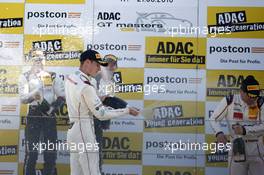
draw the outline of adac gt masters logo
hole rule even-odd
[[[123,22],[122,20],[122,16],[120,12],[98,12],[97,19],[97,26],[101,28],[110,27],[114,27],[119,29],[122,31],[129,32],[133,31],[142,32],[146,31],[149,32],[165,32],[169,30],[173,27],[181,25],[183,27],[192,27],[192,23],[189,21],[185,19],[177,18],[172,15],[168,13],[162,12],[154,12],[148,13],[136,12],[137,17],[135,21],[136,22]]]

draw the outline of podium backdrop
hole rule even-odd
[[[103,153],[104,159],[103,175],[228,175],[227,164],[227,152],[193,151],[186,151],[180,150],[173,152],[165,148],[165,144],[184,142],[214,143],[216,141],[208,120],[221,98],[230,93],[237,93],[241,83],[247,75],[254,75],[264,89],[264,2],[260,0],[239,0],[233,1],[225,0],[85,0],[22,0],[0,0],[0,157],[0,174],[11,175],[22,174],[25,151],[24,129],[27,110],[26,106],[20,104],[18,92],[18,76],[29,69],[30,60],[27,56],[30,49],[35,48],[40,48],[47,52],[45,69],[55,72],[62,78],[78,69],[80,53],[86,49],[95,49],[103,55],[114,54],[119,58],[118,63],[119,68],[114,77],[118,87],[117,95],[142,110],[141,116],[137,118],[127,116],[111,121],[110,129],[104,135]],[[58,143],[65,143],[68,122],[66,105],[57,114]],[[64,151],[58,151],[57,168],[57,175],[70,175],[69,153]],[[37,174],[41,175],[43,156],[39,155],[37,170]],[[223,131],[227,131],[227,124],[222,122]]]

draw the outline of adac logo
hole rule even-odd
[[[228,87],[233,88],[239,88],[241,85],[243,80],[245,79],[243,75],[233,76],[235,75],[219,75],[217,85],[217,87],[222,88],[227,88],[225,87],[230,88]]]
[[[23,27],[23,18],[0,18],[0,28],[14,28]]]
[[[194,43],[190,41],[184,42],[179,41],[177,42],[173,42],[169,41],[165,42],[160,40],[157,44],[156,49],[156,53],[154,54],[146,54],[146,63],[164,63],[169,64],[167,63],[174,64],[205,64],[205,55],[195,55],[194,50]]]
[[[81,17],[81,13],[79,12],[66,12],[50,11],[31,11],[27,12],[27,19],[31,19],[32,18],[36,19],[40,18],[55,19],[60,19],[75,18],[79,18]]]
[[[113,76],[113,77],[115,84],[114,91],[117,93],[134,93],[143,92],[143,83],[124,83],[122,79],[122,73],[120,72],[115,72]]]
[[[212,96],[219,97],[226,96],[230,94],[234,94],[238,93],[240,87],[242,83],[242,81],[246,78],[242,75],[237,75],[239,76],[231,75],[219,75],[217,83],[215,88],[207,88],[207,96]]]
[[[168,13],[162,12],[154,12],[148,13],[136,12],[137,17],[133,23],[133,21],[129,22],[122,21],[122,14],[119,12],[98,12],[97,19],[97,26],[101,28],[112,27],[114,27],[120,29],[120,31],[127,32],[165,32],[172,28],[173,27],[181,25],[183,27],[191,27],[192,23],[189,20],[177,18],[172,15]]]
[[[55,40],[50,40],[36,41],[32,42],[32,47],[35,49],[40,49],[47,52],[61,51],[62,49],[62,40],[60,39],[53,39]]]
[[[152,119],[150,120],[144,120],[145,128],[157,128],[176,127],[195,126],[197,126],[204,125],[204,121],[203,117],[183,117],[183,109],[182,105],[174,105],[170,106],[163,106],[157,107],[152,109]]]
[[[192,175],[194,174],[190,172],[192,171],[182,171],[184,172],[179,171],[167,170],[156,170],[155,175]]]
[[[208,26],[209,30],[209,34],[212,33],[224,33],[243,32],[262,31],[264,30],[264,22],[259,22],[261,21],[250,23],[248,23],[246,12],[247,11],[244,10],[240,11],[236,11],[226,12],[216,13],[216,24],[214,25],[210,25]]]
[[[70,60],[79,58],[82,52],[82,50],[72,51],[63,51],[63,47],[62,40],[60,39],[56,39],[52,40],[48,40],[34,41],[32,43],[32,48],[37,49],[44,51],[45,56],[45,60],[48,61],[66,60]],[[30,58],[28,54],[25,54],[25,62],[31,61]]]
[[[103,142],[102,146],[103,150],[103,159],[114,159],[133,160],[141,160],[141,152],[139,151],[135,151],[131,150],[131,141],[129,137],[103,137]]]
[[[127,174],[129,173],[123,173],[117,172],[113,173],[103,172],[100,174],[105,175],[140,175],[136,173],[131,173]]]

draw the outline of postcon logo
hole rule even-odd
[[[79,18],[81,17],[81,13],[79,12],[64,12],[48,11],[40,11],[42,12],[36,11],[31,11],[27,12],[27,19],[33,19],[31,18],[38,19],[44,19],[42,18],[51,19],[60,19],[75,18]]]
[[[218,13],[215,14],[216,20],[216,25],[208,25],[209,33],[209,34],[214,33],[228,33],[243,32],[262,31],[264,30],[264,22],[258,21],[260,22],[248,22],[246,10],[242,10],[240,11],[230,11]]]
[[[20,42],[18,41],[1,41],[0,39],[0,49],[3,48],[19,48],[20,44]]]
[[[99,43],[97,44],[87,44],[87,48],[88,50],[91,49],[99,51],[107,50],[105,51],[139,51],[143,48],[142,47],[140,44],[130,43],[132,44],[120,44],[104,43]]]
[[[196,126],[203,126],[204,124],[204,118],[202,117],[183,117],[183,109],[182,105],[172,105],[170,106],[162,106],[156,107],[152,109],[153,113],[152,116],[152,120],[144,120],[145,128],[158,128],[177,127]]]
[[[160,12],[153,12],[149,13],[141,12],[136,12],[136,17],[135,21],[127,22],[123,22],[122,20],[122,16],[120,12],[98,12],[97,17],[97,26],[101,28],[107,28],[114,27],[119,29],[120,31],[125,32],[165,32],[173,26],[178,26],[180,25],[186,27],[192,27],[192,23],[189,21],[185,19],[181,19],[177,18],[171,14],[170,13]]]
[[[228,45],[224,46],[210,46],[209,49],[209,54],[214,55],[212,54],[222,53],[239,54],[263,54],[264,52],[264,47],[257,47],[239,46],[235,46]],[[220,61],[222,63],[246,63],[261,64],[261,61],[259,60],[254,60],[246,59],[248,60],[236,59],[225,59],[221,58]]]
[[[239,93],[239,89],[242,83],[242,81],[246,78],[242,75],[235,76],[233,75],[220,75],[219,74],[217,83],[216,88],[207,88],[207,96],[216,97],[228,96],[230,94],[234,94]]]
[[[0,28],[14,28],[23,27],[23,18],[0,18]]]
[[[241,54],[250,53],[264,53],[264,47],[255,47],[239,46],[234,46],[228,45],[226,46],[210,46],[209,51],[210,54],[219,53],[237,53]]]
[[[5,170],[1,169],[0,172],[0,174],[8,175],[12,175],[16,172],[13,170]]]

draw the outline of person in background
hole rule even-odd
[[[115,97],[115,88],[114,73],[117,69],[118,68],[117,63],[118,58],[114,55],[110,54],[108,54],[104,56],[103,60],[108,63],[108,65],[104,67],[105,66],[101,66],[101,71],[99,72],[95,78],[97,83],[96,84],[98,91],[100,97],[101,97],[103,105],[117,109],[126,108],[128,104],[123,100],[117,97]],[[110,128],[110,120],[101,121],[95,117],[94,118],[94,125],[95,129],[96,139],[99,144],[99,166],[101,171],[102,171],[103,158],[102,148],[103,142],[103,130],[106,130]]]
[[[44,142],[47,146],[49,142],[56,144],[57,138],[56,119],[55,114],[59,108],[63,106],[65,102],[64,83],[62,79],[57,76],[55,72],[49,72],[44,70],[45,56],[42,50],[32,50],[29,52],[28,59],[32,62],[32,66],[30,70],[22,74],[19,79],[19,93],[21,102],[28,105],[28,113],[26,118],[25,135],[25,156],[23,174],[26,175],[36,175],[36,164],[38,157],[38,151],[34,146],[39,144],[40,142]],[[44,164],[43,175],[56,175],[56,160],[57,154],[56,150],[44,150]]]

